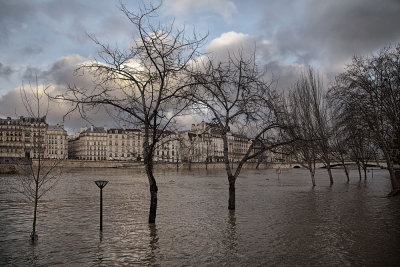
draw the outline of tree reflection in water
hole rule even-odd
[[[157,258],[157,252],[159,248],[158,239],[159,241],[156,224],[149,224],[148,229],[149,227],[149,238],[150,236],[149,249],[150,249],[148,253],[146,262],[151,266],[158,266],[157,262],[156,264]]]
[[[228,215],[228,220],[227,222],[225,235],[226,245],[225,243],[226,254],[225,259],[230,259],[232,263],[234,263],[236,258],[237,258],[238,252],[237,228],[236,222],[235,211],[236,210],[228,210],[229,214]]]

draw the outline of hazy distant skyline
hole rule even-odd
[[[218,0],[165,0],[160,11],[160,19],[166,21],[175,18],[176,26],[185,25],[189,31],[194,27],[201,34],[209,33],[204,51],[221,55],[229,49],[238,49],[251,50],[256,47],[260,62],[264,66],[279,79],[278,85],[284,89],[290,86],[304,66],[311,65],[324,75],[326,85],[335,74],[342,71],[353,55],[369,55],[388,45],[395,45],[400,42],[400,1],[396,0],[331,0],[324,1],[314,0],[240,1]],[[131,41],[131,24],[118,8],[119,1],[93,0],[86,1],[70,0],[0,0],[0,117],[24,115],[18,103],[19,92],[17,88],[22,84],[31,81],[37,74],[41,80],[55,87],[61,87],[74,81],[72,73],[76,65],[96,56],[97,48],[85,33],[93,34],[104,42],[123,47]],[[61,122],[61,109],[52,113],[49,118],[51,123]],[[129,1],[123,1],[131,11],[135,11],[141,1]],[[74,129],[83,122],[65,121],[67,128]],[[95,123],[99,125],[107,123],[106,118]]]

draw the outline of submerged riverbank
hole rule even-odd
[[[144,170],[133,171],[129,169],[81,168],[65,171],[56,187],[46,195],[39,206],[38,230],[39,240],[36,246],[29,245],[32,209],[21,198],[7,190],[12,186],[15,176],[0,176],[0,241],[0,266],[54,266],[59,265],[82,266],[288,266],[395,266],[400,260],[398,242],[400,238],[400,199],[385,197],[390,188],[390,180],[387,170],[376,170],[368,175],[367,180],[359,181],[357,171],[351,171],[350,183],[346,185],[346,179],[343,170],[333,170],[335,184],[330,186],[326,170],[317,170],[316,176],[317,186],[312,188],[307,169],[283,169],[279,176],[272,170],[243,170],[236,183],[236,212],[228,212],[228,182],[224,170],[167,170],[157,169],[155,173],[159,189],[156,225],[147,225],[149,202],[148,182]],[[99,191],[94,180],[109,180],[108,185],[103,189],[104,207],[103,233],[99,234]]]
[[[67,159],[57,162],[57,167],[68,168],[115,168],[144,169],[143,162],[131,161],[93,161],[77,160]],[[225,169],[225,166],[223,162],[207,163],[181,163],[159,162],[155,162],[154,165],[156,169],[171,169],[169,170],[178,169],[186,170],[197,169]],[[284,169],[289,168],[300,167],[300,164],[290,163],[266,163],[264,162],[259,164],[252,162],[247,162],[243,168],[246,169],[274,169],[279,168]],[[18,171],[26,162],[21,161],[15,162],[11,160],[7,162],[0,162],[0,173],[9,174],[18,173]],[[54,164],[54,161],[46,160],[42,160],[41,164],[44,166],[48,166]],[[33,160],[33,165],[37,164],[37,160]]]

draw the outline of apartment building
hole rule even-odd
[[[46,122],[46,117],[36,118],[24,117],[22,116],[17,119],[13,119],[9,117],[5,119],[0,119],[0,157],[7,157],[20,158],[24,157],[37,158],[66,158],[67,154],[67,145],[65,141],[67,134],[63,127],[64,126],[49,126]]]
[[[196,125],[194,123],[189,131],[182,133],[182,149],[184,162],[222,162],[224,159],[224,145],[221,132],[217,125],[210,123],[203,122]],[[253,141],[252,139],[243,134],[239,133],[227,132],[228,150],[228,158],[230,162],[238,162],[244,157]],[[256,162],[260,158],[256,158],[249,161]],[[256,149],[260,149],[256,146],[254,146],[253,154]],[[265,152],[261,157],[265,157]]]
[[[241,160],[247,152],[252,142],[252,140],[251,139],[246,137],[245,135],[237,133],[229,133],[227,134],[228,144],[228,156],[230,161],[233,162],[237,162]]]
[[[45,157],[47,158],[54,159],[67,159],[68,157],[68,148],[67,133],[63,126],[64,125],[56,125],[54,126],[48,126],[46,133],[46,153]]]
[[[177,132],[168,131],[164,131],[161,136],[160,140],[155,148],[154,161],[159,162],[180,162],[181,160],[181,155],[180,151],[181,147],[180,142],[180,134]]]
[[[215,125],[210,123],[205,123],[204,121],[199,124],[192,124],[190,131],[185,132],[181,133],[182,138],[181,147],[182,158],[186,162],[219,162],[223,161],[223,140],[220,133],[219,129]]]
[[[18,119],[12,119],[9,117],[5,119],[0,119],[0,157],[25,157],[25,154],[27,143],[25,139],[29,142],[30,140],[30,125],[25,120],[25,118],[21,117]]]
[[[107,127],[97,127],[91,126],[81,128],[79,135],[73,139],[68,141],[69,147],[70,158],[84,160],[98,161],[99,160],[107,160]]]
[[[107,129],[107,127],[98,127],[92,126],[82,128],[79,134],[69,140],[69,158],[75,159],[97,161],[97,160],[120,161],[143,161],[143,129],[140,127],[133,129],[129,129],[124,126],[120,128]],[[164,132],[155,149],[154,156],[154,161],[173,162],[180,161],[179,148],[179,137],[178,133],[170,132]]]
[[[139,161],[143,158],[142,149],[143,142],[142,137],[142,132],[140,128],[134,129],[127,129],[124,125],[122,129],[112,129],[108,130],[107,135],[107,154],[107,160],[118,160]]]

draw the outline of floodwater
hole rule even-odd
[[[157,223],[150,226],[147,222],[149,203],[148,184],[144,173],[138,170],[104,169],[82,169],[65,172],[57,186],[45,196],[39,207],[38,228],[39,240],[35,246],[29,243],[32,215],[32,208],[8,190],[15,180],[14,176],[0,176],[0,266],[241,266],[395,266],[400,264],[400,198],[385,198],[390,189],[389,174],[384,170],[374,170],[365,181],[358,182],[358,174],[354,169],[351,173],[351,183],[346,185],[343,170],[334,170],[335,184],[331,187],[325,170],[319,170],[316,176],[317,186],[313,189],[307,171],[302,169],[283,170],[279,178],[274,170],[243,170],[236,183],[236,209],[234,213],[228,211],[228,182],[223,171],[160,171],[156,173],[159,189]],[[103,190],[103,233],[99,234],[99,190],[93,181],[106,178],[110,182]]]

